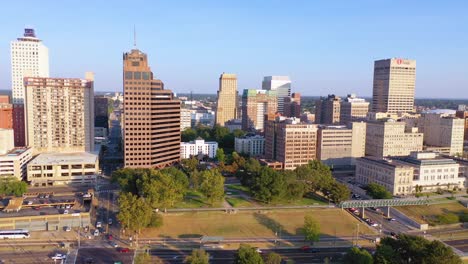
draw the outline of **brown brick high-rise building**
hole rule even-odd
[[[456,113],[456,117],[464,119],[464,140],[467,141],[468,139],[468,111],[457,111]]]
[[[325,98],[321,98],[316,102],[315,111],[315,122],[318,124],[329,124],[327,125],[335,124],[339,124],[340,122],[341,98],[332,94]]]
[[[244,89],[242,97],[242,129],[247,131],[248,130],[254,130],[263,131],[265,127],[265,120],[273,120],[277,112],[277,92],[273,90],[266,90]]]
[[[291,97],[288,97],[284,98],[284,116],[289,117],[293,117],[300,118],[301,116],[301,94],[299,93],[292,93]]]
[[[0,95],[0,128],[7,129],[12,129],[13,127],[13,106],[9,101],[9,96],[5,95]]]
[[[130,168],[162,168],[172,164],[180,160],[180,101],[174,98],[172,91],[164,89],[164,85],[162,81],[157,79],[153,79],[153,74],[148,64],[148,59],[146,54],[137,49],[132,49],[129,53],[124,53],[123,57],[124,117],[123,115],[124,141],[124,166]]]

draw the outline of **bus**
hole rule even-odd
[[[24,238],[29,238],[30,236],[30,234],[28,230],[22,229],[17,229],[13,230],[0,230],[0,239],[7,239]]]

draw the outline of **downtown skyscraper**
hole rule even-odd
[[[372,101],[372,112],[384,112],[397,114],[400,113],[412,112],[414,109],[415,85],[416,71],[416,60],[400,59],[394,58],[392,59],[388,59],[375,61],[374,66],[373,94]]]
[[[221,126],[225,126],[225,122],[236,119],[238,110],[238,102],[237,79],[237,75],[233,74],[222,73],[219,79],[219,88],[217,96],[217,108],[216,112],[215,123]]]
[[[154,78],[150,67],[148,63],[148,58],[146,54],[137,49],[132,49],[131,51],[123,54],[123,76],[124,98],[123,132],[124,146],[124,166],[128,168],[162,168],[171,165],[180,160],[180,114],[181,110],[180,101],[174,98],[172,91],[164,89],[164,85],[162,81]]]
[[[26,142],[25,127],[25,115],[24,108],[25,98],[24,77],[49,77],[49,62],[48,49],[36,35],[34,29],[26,28],[24,31],[24,35],[16,40],[11,42],[11,62],[12,84],[13,121],[15,146],[25,146]]]

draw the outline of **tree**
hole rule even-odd
[[[145,198],[151,207],[156,208],[162,207],[165,208],[174,206],[175,203],[182,200],[187,190],[189,184],[187,176],[180,171],[174,168],[170,168],[158,171],[153,170],[150,175],[145,175],[139,180],[137,185],[141,196]]]
[[[233,133],[234,137],[242,137],[246,135],[246,132],[240,129],[235,129],[234,131],[233,129],[232,135]]]
[[[344,258],[344,263],[351,264],[373,264],[373,258],[372,256],[367,250],[358,248],[356,247],[352,247],[347,253]]]
[[[216,152],[216,159],[219,163],[224,164],[225,162],[226,156],[225,158],[224,150],[222,148],[218,148]]]
[[[384,186],[375,183],[371,183],[366,186],[366,193],[370,196],[375,199],[389,199],[393,198],[392,194],[388,191],[386,190]]]
[[[329,196],[332,201],[337,204],[343,201],[348,199],[350,195],[350,191],[348,187],[345,185],[336,181],[331,184],[331,188],[329,192]]]
[[[397,239],[389,237],[383,238],[377,248],[374,258],[374,263],[379,264],[394,264],[401,263],[403,264],[416,263],[447,264],[461,264],[462,262],[458,255],[456,255],[450,247],[446,246],[438,240],[430,241],[422,237],[403,234],[399,234]]]
[[[141,197],[136,196],[131,193],[121,193],[118,200],[119,204],[119,212],[117,217],[123,228],[140,233],[142,228],[145,228],[151,225],[151,221],[155,219],[153,215],[154,213],[150,205]],[[162,219],[158,222],[162,224]]]
[[[274,252],[270,252],[266,257],[265,262],[265,264],[280,264],[282,263],[282,259],[280,255],[279,254]]]
[[[263,264],[264,262],[261,256],[256,250],[256,249],[246,244],[241,244],[240,247],[236,253],[234,263],[237,264]]]
[[[201,249],[194,249],[191,254],[190,256],[187,256],[184,262],[190,264],[209,264],[209,255],[205,250]]]
[[[304,218],[304,227],[303,227],[305,238],[306,241],[315,242],[319,241],[320,231],[320,226],[318,222],[311,216],[313,215],[306,215]]]
[[[196,171],[199,163],[198,159],[194,157],[189,158],[191,159],[183,159],[182,161],[182,165],[186,170],[188,173],[192,173],[192,172]]]
[[[182,130],[181,137],[181,141],[183,142],[187,142],[192,141],[196,139],[198,135],[197,131],[191,128],[188,128],[183,131]]]
[[[13,195],[19,197],[23,195],[23,194],[27,192],[27,183],[19,180],[14,177],[2,177],[0,181],[0,194],[3,195]]]
[[[151,257],[149,253],[138,253],[135,258],[134,263],[137,264],[142,264],[151,263]]]
[[[261,169],[260,174],[254,176],[252,183],[250,187],[252,193],[255,198],[259,200],[264,202],[269,203],[273,201],[277,201],[285,197],[287,185],[283,174],[276,171],[266,166]]]
[[[210,204],[213,205],[224,197],[224,177],[220,174],[218,170],[206,170],[201,173],[200,190],[207,198]]]
[[[330,186],[334,181],[334,179],[332,176],[330,168],[328,166],[317,160],[310,160],[308,164],[297,167],[295,170],[297,177],[297,179],[302,181],[306,183],[308,187],[309,191],[315,192],[320,191],[329,190]]]

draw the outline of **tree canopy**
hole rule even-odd
[[[344,258],[344,263],[351,264],[373,264],[374,261],[372,256],[367,250],[358,248],[359,247],[352,247],[347,253]]]
[[[199,189],[205,196],[212,205],[216,203],[223,199],[224,195],[224,177],[220,174],[218,170],[206,170],[201,172],[200,179],[200,185]]]
[[[314,219],[312,215],[306,215],[304,218],[304,225],[303,230],[305,238],[306,241],[315,242],[319,241],[320,233],[320,226],[318,222]]]
[[[194,249],[191,254],[190,256],[187,256],[184,262],[188,264],[209,264],[209,255],[205,250],[201,249]]]
[[[393,198],[392,194],[388,191],[385,188],[385,187],[376,183],[371,183],[366,186],[366,193],[370,196],[375,199],[389,199]]]
[[[13,177],[2,177],[0,180],[0,195],[13,195],[18,197],[23,195],[23,194],[27,192],[27,183],[19,180]]]
[[[246,244],[241,244],[235,256],[234,264],[263,264],[264,262],[262,256],[256,250],[256,249]]]

